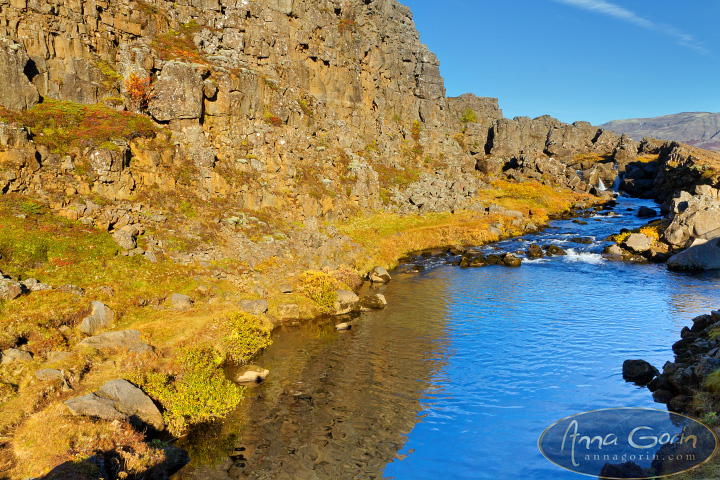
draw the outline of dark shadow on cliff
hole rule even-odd
[[[187,452],[179,448],[170,446],[164,448],[165,458],[157,462],[152,462],[145,468],[141,467],[143,461],[136,458],[129,458],[127,453],[114,450],[110,451],[100,452],[86,459],[75,461],[68,461],[56,467],[46,475],[35,480],[116,480],[120,478],[131,480],[163,480],[167,479],[189,463],[190,459]]]

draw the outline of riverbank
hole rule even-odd
[[[2,366],[3,400],[1,406],[5,469],[12,468],[17,477],[39,475],[59,465],[98,451],[125,451],[139,465],[146,461],[160,465],[175,453],[170,446],[160,448],[132,446],[124,428],[71,416],[63,402],[95,391],[110,380],[127,377],[143,387],[164,410],[166,422],[170,423],[192,374],[183,363],[188,348],[214,345],[223,359],[231,350],[227,320],[240,311],[239,301],[267,299],[267,313],[249,317],[259,331],[270,331],[274,325],[295,323],[322,313],[321,298],[311,299],[292,261],[283,260],[243,272],[219,265],[183,265],[161,255],[154,264],[142,256],[120,256],[111,235],[55,215],[29,200],[4,197],[1,209],[4,273],[23,285],[33,286],[32,277],[47,288],[26,291],[16,299],[2,301],[4,350],[9,361]],[[515,186],[507,182],[499,188],[478,193],[477,202],[493,202],[492,212],[465,211],[420,215],[382,214],[329,225],[361,246],[354,265],[321,273],[346,287],[375,265],[391,267],[407,252],[454,245],[478,245],[544,226],[549,215],[562,213],[577,203],[589,206],[601,199],[532,183]],[[134,353],[125,345],[89,350],[80,345],[87,335],[77,329],[91,314],[91,301],[100,302],[113,313],[113,319],[96,332],[138,330],[150,353]],[[186,422],[210,420],[235,406],[230,402],[219,410],[181,412]],[[172,294],[189,296],[189,303],[176,303]],[[163,390],[147,382],[160,378],[167,384]],[[243,360],[249,359],[255,350],[248,344]],[[44,378],[44,371],[58,371],[60,376]],[[53,437],[52,447],[35,447]],[[280,293],[286,283],[293,293]],[[220,381],[217,388],[228,388],[228,383]],[[23,352],[18,358],[10,349]],[[109,445],[103,438],[115,439]],[[28,238],[28,231],[39,232]]]

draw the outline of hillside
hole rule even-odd
[[[618,134],[626,134],[636,141],[640,141],[645,137],[676,141],[708,150],[720,151],[720,113],[696,112],[685,112],[677,114],[648,118],[631,119],[611,121],[599,126],[604,129],[613,131]]]

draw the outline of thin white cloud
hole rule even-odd
[[[689,48],[703,54],[711,53],[704,47],[702,43],[689,34],[683,32],[676,28],[669,25],[652,22],[621,6],[602,0],[554,0],[560,3],[605,15],[613,17],[617,19],[646,29],[660,32],[674,38],[679,45]]]

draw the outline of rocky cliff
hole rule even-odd
[[[647,153],[638,143],[582,122],[566,125],[550,117],[504,119],[496,99],[468,95],[446,98],[437,58],[420,41],[409,9],[394,0],[152,0],[88,1],[0,0],[0,279],[0,410],[0,472],[10,448],[14,479],[36,476],[61,458],[75,458],[88,452],[52,448],[85,443],[133,458],[130,451],[161,455],[135,444],[131,426],[97,426],[70,417],[57,399],[80,395],[95,406],[107,404],[95,391],[108,379],[128,376],[162,405],[165,422],[177,430],[220,416],[240,400],[217,367],[241,341],[253,340],[241,350],[248,356],[264,346],[266,330],[335,311],[339,291],[347,297],[373,265],[390,266],[408,251],[458,244],[477,244],[537,229],[550,215],[603,196],[619,172],[637,171],[654,178],[660,168],[657,153]],[[66,439],[51,443],[52,458],[34,448],[39,436]],[[123,420],[123,407],[114,404],[108,418]],[[194,404],[183,396],[217,395]],[[123,449],[102,439],[121,437]],[[655,170],[635,167],[650,160]],[[40,365],[53,372],[33,375]]]

